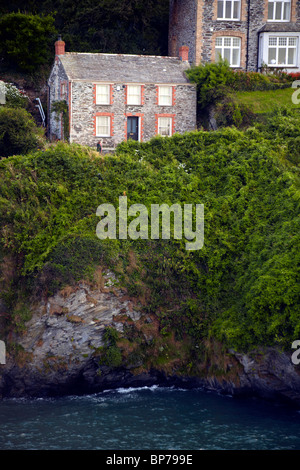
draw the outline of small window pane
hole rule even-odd
[[[233,16],[234,19],[239,19],[239,7],[240,3],[239,1],[235,1],[234,3]]]
[[[217,37],[216,40],[216,46],[222,46],[222,38],[221,37]]]
[[[237,66],[239,65],[239,50],[237,49],[233,49],[232,60],[232,65]]]
[[[269,64],[276,64],[276,48],[269,48],[268,61]]]
[[[224,59],[226,59],[229,63],[230,64],[231,64],[230,57],[230,49],[224,49]]]
[[[290,3],[286,2],[285,1],[284,6],[283,19],[287,21],[289,21],[290,17]]]
[[[288,49],[288,64],[290,65],[294,65],[295,63],[295,61],[296,49],[292,48],[294,49]]]
[[[226,1],[226,5],[225,16],[227,18],[231,18],[231,13],[232,1]]]
[[[221,2],[220,0],[218,1],[217,10],[217,17],[219,18],[223,18],[223,13],[224,1],[222,0]]]
[[[278,51],[278,65],[284,65],[286,62],[286,48],[279,48]]]
[[[276,6],[275,17],[276,20],[280,20],[281,19],[282,11],[282,2],[276,2]]]

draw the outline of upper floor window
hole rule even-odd
[[[291,0],[283,0],[279,1],[275,0],[269,0],[268,5],[268,21],[288,21],[290,20]]]
[[[217,11],[217,19],[236,20],[240,19],[240,12],[241,0],[218,0]]]
[[[273,66],[296,66],[297,37],[287,37],[279,36],[281,37],[270,36],[268,44],[268,65]]]
[[[158,103],[161,106],[172,106],[172,100],[173,102],[172,95],[172,87],[170,86],[159,86]]]
[[[241,39],[238,37],[216,37],[215,50],[216,60],[219,53],[223,60],[224,58],[228,61],[230,66],[235,67],[240,67]]]
[[[107,105],[111,104],[110,103],[110,85],[96,85],[96,104]]]
[[[127,104],[130,105],[141,105],[141,85],[128,85],[127,88]]]

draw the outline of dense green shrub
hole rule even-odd
[[[33,288],[46,291],[51,278],[53,290],[82,276],[90,276],[97,263],[115,270],[121,284],[139,299],[145,312],[158,314],[164,332],[174,331],[177,338],[190,337],[195,349],[211,336],[227,346],[243,350],[260,345],[277,345],[287,349],[300,333],[299,304],[300,229],[299,224],[299,168],[290,158],[290,152],[298,144],[300,115],[295,111],[279,109],[267,123],[242,131],[227,128],[214,132],[194,132],[169,138],[158,137],[148,142],[124,142],[117,149],[116,154],[103,158],[89,149],[74,145],[60,144],[45,151],[3,159],[0,163],[0,222],[2,227],[0,253],[17,257],[16,287],[25,282]],[[118,199],[125,191],[129,205],[140,202],[150,209],[151,204],[203,203],[205,208],[205,238],[202,250],[187,251],[184,240],[99,240],[96,236],[96,208],[102,203],[110,203],[118,207]],[[121,362],[117,345],[110,336],[105,360],[116,365]],[[2,296],[9,296],[11,285],[2,289]],[[14,290],[16,299],[19,287]]]
[[[186,71],[188,78],[193,82],[197,84],[197,88],[198,104],[200,109],[203,109],[210,105],[215,103],[225,96],[228,90],[228,86],[233,82],[234,76],[233,71],[230,67],[227,61],[220,59],[218,62],[202,64],[198,66],[194,66],[190,69]]]
[[[12,155],[16,155],[38,149],[42,144],[42,131],[37,127],[30,114],[25,109],[17,108],[10,108],[3,106],[5,107],[0,107],[0,157],[7,157]]]

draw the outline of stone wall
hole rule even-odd
[[[51,111],[53,103],[57,101],[66,100],[68,104],[69,90],[69,85],[68,78],[61,63],[59,59],[56,58],[48,81],[48,132],[50,140],[61,140],[63,137],[63,129],[62,118],[55,113]],[[62,85],[66,86],[65,87],[65,91],[63,93]]]
[[[159,106],[157,103],[157,86],[154,84],[147,84],[143,85],[143,104],[138,106],[126,105],[126,87],[121,83],[116,83],[112,85],[112,103],[109,105],[99,105],[95,104],[94,93],[94,88],[95,84],[83,82],[72,82],[71,115],[71,126],[70,141],[93,147],[97,145],[99,138],[96,134],[95,125],[95,118],[97,114],[109,114],[111,117],[112,128],[110,137],[99,137],[103,140],[103,148],[112,148],[119,143],[127,139],[127,116],[139,116],[140,141],[147,141],[157,134],[156,121],[158,115],[168,115],[173,117],[174,121],[174,132],[182,133],[196,129],[196,89],[194,85],[178,85],[174,86],[174,101],[173,106]]]

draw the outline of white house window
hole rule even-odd
[[[171,136],[172,134],[172,118],[170,117],[159,117],[158,120],[158,134],[160,134],[162,136]]]
[[[96,135],[105,137],[110,136],[111,122],[111,118],[110,116],[106,116],[102,115],[104,116],[96,116]]]
[[[215,52],[216,58],[217,60],[219,55],[224,59],[228,61],[230,66],[235,67],[240,67],[241,39],[237,37],[216,37]]]
[[[128,85],[127,88],[127,104],[130,105],[141,105],[141,85]]]
[[[270,36],[268,44],[268,65],[273,66],[295,66],[296,64],[297,38],[297,37],[281,37]]]
[[[283,0],[279,1],[275,0],[269,0],[268,5],[268,21],[290,21],[291,0]]]
[[[236,20],[240,19],[240,10],[241,0],[218,0],[217,9],[217,19]]]
[[[106,105],[110,104],[110,85],[96,85],[96,104],[102,105]]]
[[[170,86],[160,86],[159,89],[159,97],[158,104],[161,106],[171,106],[172,104],[172,87]]]

